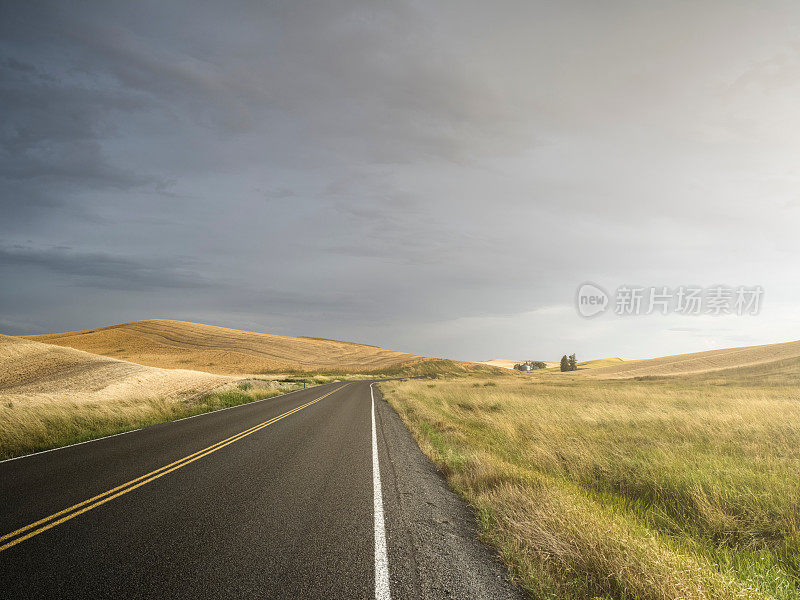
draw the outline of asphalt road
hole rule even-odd
[[[321,386],[250,404],[0,463],[0,598],[396,598],[522,598],[493,553],[477,541],[472,514],[453,494],[420,451],[396,414],[365,381]]]

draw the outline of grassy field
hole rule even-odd
[[[150,425],[272,397],[303,387],[302,381],[242,381],[223,390],[204,393],[191,398],[169,398],[159,397],[82,401],[58,400],[51,402],[24,403],[4,400],[0,405],[0,460],[134,429]]]
[[[768,367],[738,368],[691,377],[638,380],[599,380],[580,374],[541,373],[488,379],[461,377],[432,381],[385,382],[380,386],[425,450],[446,475],[452,487],[476,509],[483,538],[495,547],[533,598],[699,599],[704,598],[800,598],[800,398],[796,386],[800,378],[800,361],[783,360]]]

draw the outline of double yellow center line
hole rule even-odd
[[[0,552],[35,536],[43,532],[123,495],[128,493],[167,474],[183,467],[269,426],[324,399],[348,384],[345,384],[320,397],[214,444],[210,446],[104,492],[11,532],[0,537]]]

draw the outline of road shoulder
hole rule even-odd
[[[494,551],[479,540],[474,515],[469,507],[447,487],[446,481],[422,452],[396,412],[383,398],[379,386],[375,386],[376,422],[383,491],[392,596],[396,598],[436,599],[440,598],[501,600],[506,599],[523,599],[528,596],[511,583],[507,570]]]

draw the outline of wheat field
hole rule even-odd
[[[82,351],[15,337],[0,335],[0,396],[4,402],[24,401],[28,405],[64,400],[83,402],[114,401],[143,396],[172,397],[203,392],[233,380],[235,378],[182,369],[164,369],[146,366]]]
[[[619,378],[626,377],[652,377],[704,373],[734,368],[749,367],[768,364],[778,360],[800,358],[800,340],[784,343],[732,348],[661,357],[652,359],[619,362],[591,370],[590,376],[596,377]],[[600,367],[596,360],[595,367]]]
[[[150,366],[174,369],[186,368],[224,375],[300,372],[335,372],[342,373],[390,371],[412,366],[428,360],[416,355],[388,350],[373,346],[323,339],[272,335],[172,320],[146,320],[83,331],[31,336],[27,339],[63,346]]]

